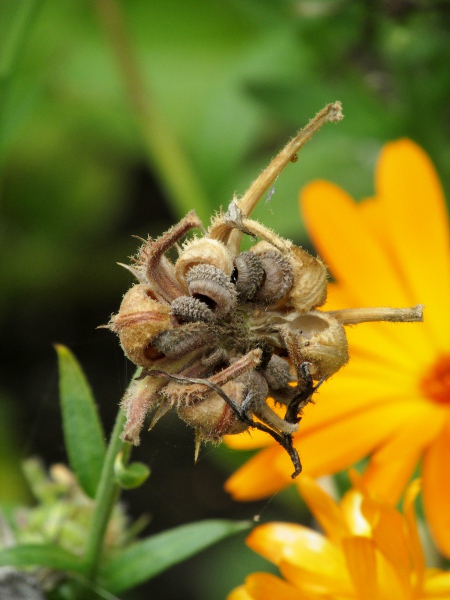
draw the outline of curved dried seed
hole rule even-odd
[[[264,276],[264,270],[258,255],[253,252],[246,251],[239,254],[234,260],[234,270],[232,274],[232,281],[235,285],[238,296],[238,300],[243,301],[251,299],[257,290]]]
[[[202,322],[209,323],[214,322],[216,318],[213,311],[208,306],[206,303],[197,298],[186,296],[181,296],[173,301],[171,305],[171,312],[176,318],[180,324],[194,322]]]
[[[205,323],[199,322],[197,323],[188,323],[162,333],[153,340],[153,346],[169,358],[179,358],[198,348],[206,348],[215,341],[216,335],[211,327]]]
[[[286,360],[276,355],[273,354],[266,368],[262,372],[268,384],[272,390],[277,390],[286,388],[291,380],[290,366]]]
[[[202,264],[192,267],[188,272],[186,278],[191,296],[198,299],[204,303],[219,317],[224,317],[228,315],[235,309],[237,302],[237,293],[235,288],[223,271],[212,265]]]
[[[293,284],[293,272],[289,260],[283,256],[280,252],[274,251],[269,251],[258,255],[264,272],[264,276],[260,285],[253,297],[254,301],[266,304],[274,304],[286,296],[291,289]]]

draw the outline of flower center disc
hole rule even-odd
[[[435,402],[442,404],[450,404],[450,355],[444,355],[439,358],[422,380],[421,385],[422,390],[427,397]]]

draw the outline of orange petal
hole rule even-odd
[[[324,384],[314,396],[314,404],[309,404],[304,410],[304,416],[300,424],[299,433],[295,437],[300,437],[318,429],[328,426],[351,417],[367,410],[372,410],[384,404],[393,404],[398,401],[407,398],[413,403],[425,401],[418,399],[416,389],[409,390],[400,378],[398,382],[388,380],[388,375],[384,376],[384,371],[375,369],[370,371],[370,364],[361,372],[359,368],[360,364],[355,362],[347,366],[343,374],[338,374]]]
[[[245,585],[243,585],[236,588],[227,596],[227,600],[254,600],[253,598],[248,592]]]
[[[438,436],[425,453],[422,468],[423,490],[423,500],[426,517],[436,543],[441,551],[448,557],[450,557],[450,465],[449,457],[450,453],[450,423],[447,418],[446,425]]]
[[[423,329],[424,323],[404,323],[400,325],[392,323],[371,322],[345,328],[349,344],[350,361],[360,356],[374,361],[378,364],[385,364],[390,366],[392,371],[414,373],[417,368],[416,363],[431,362],[435,354],[435,349],[428,341],[424,332],[423,334],[423,342],[421,346],[411,352],[411,348],[407,348],[408,338],[404,340],[397,335],[392,336],[394,332],[393,328],[400,328],[400,332],[412,327]],[[354,303],[348,297],[345,286],[338,284],[329,284],[327,302],[323,310],[333,310],[354,307]]]
[[[371,360],[377,364],[389,366],[392,371],[398,370],[405,374],[414,375],[417,371],[417,366],[426,363],[430,363],[434,360],[436,351],[427,339],[423,323],[389,323],[376,322],[372,323],[364,323],[349,327],[345,327],[349,344],[350,361],[361,356]],[[418,347],[410,347],[411,339],[411,334],[415,337],[420,336],[422,339]]]
[[[392,403],[388,399],[378,405],[366,409],[323,427],[296,436],[296,445],[300,454],[305,472],[315,477],[340,471],[366,456],[375,448],[383,444],[393,434],[400,429],[407,413],[411,407],[411,403],[404,399]]]
[[[394,323],[365,323],[345,328],[349,344],[349,352],[351,361],[358,357],[369,359],[381,365],[389,366],[393,372],[415,372],[415,359],[422,363],[424,359],[431,362],[435,352],[429,343],[424,345],[412,356],[410,351],[405,349],[405,343],[397,337],[391,338],[392,329],[399,326]],[[347,297],[344,286],[339,284],[331,284],[328,288],[327,302],[323,310],[333,310],[354,307],[354,304]],[[401,327],[423,327],[423,323],[402,323]]]
[[[323,556],[323,560],[335,562],[340,560],[337,548],[322,535],[313,530],[301,525],[277,522],[273,522],[256,527],[245,540],[250,548],[278,566],[283,559],[296,564],[305,560],[305,565],[312,570],[321,569],[317,562],[318,557]]]
[[[388,246],[388,234],[385,226],[383,213],[381,209],[380,202],[378,202],[376,197],[364,198],[358,205],[361,216],[365,222],[367,227],[371,230],[382,246]]]
[[[362,513],[362,504],[365,498],[361,489],[361,485],[359,473],[354,469],[349,469],[349,476],[353,486],[355,483],[355,477],[358,477],[358,489],[352,488],[345,494],[341,501],[341,509],[348,527],[352,534],[358,536],[371,537],[372,531],[372,525]]]
[[[412,565],[416,576],[415,577],[414,585],[417,590],[421,590],[425,572],[425,560],[419,535],[417,525],[417,520],[415,506],[415,501],[421,489],[421,483],[420,479],[415,479],[408,487],[405,493],[403,504],[403,512],[407,525],[407,530],[408,544],[410,551],[412,561]]]
[[[237,450],[251,450],[269,446],[271,446],[276,443],[272,437],[266,433],[256,429],[251,429],[243,433],[232,435],[228,435],[224,437],[224,441],[229,448]]]
[[[317,557],[317,570],[310,570],[309,565],[297,563],[295,565],[290,562],[281,562],[279,568],[284,577],[296,587],[302,593],[297,596],[298,600],[305,598],[342,600],[354,597],[353,587],[349,578],[343,554],[341,552],[339,561],[335,563],[329,564]]]
[[[356,536],[343,539],[342,543],[348,570],[359,600],[379,600],[379,594],[376,573],[376,560],[374,542],[366,537]]]
[[[329,283],[327,289],[327,299],[325,304],[323,308],[325,310],[333,310],[345,308],[352,306],[353,300],[348,294],[348,292],[345,287],[337,283]]]
[[[380,158],[376,174],[377,194],[383,210],[385,226],[390,235],[390,242],[400,268],[405,286],[417,303],[423,303],[427,309],[425,324],[432,334],[434,340],[442,350],[450,350],[450,314],[448,308],[450,304],[450,245],[447,216],[442,188],[432,163],[420,147],[410,140],[402,139],[384,146]]]
[[[300,493],[329,540],[337,545],[343,536],[348,536],[350,532],[343,518],[342,512],[340,508],[332,498],[312,479],[305,474],[302,474],[295,480]]]
[[[410,580],[402,578],[397,568],[397,564],[389,562],[382,553],[377,551],[376,555],[377,559],[377,581],[380,592],[379,598],[385,600],[411,600],[412,598],[416,598],[413,594]]]
[[[352,299],[361,306],[372,305],[383,305],[388,298],[392,305],[407,306],[415,301],[403,287],[388,257],[363,218],[357,205],[349,195],[336,185],[325,181],[315,181],[304,188],[301,195],[302,209],[309,233],[320,254],[339,283],[344,285]]]
[[[229,448],[241,450],[250,450],[263,447],[271,446],[276,443],[272,437],[266,433],[256,429],[250,429],[242,434],[230,435],[225,436],[224,440]],[[286,407],[281,407],[280,405],[276,405],[273,399],[269,397],[266,400],[268,404],[280,417],[284,417],[286,411]]]
[[[225,483],[225,489],[235,500],[244,501],[251,501],[260,499],[271,495],[283,489],[292,482],[290,475],[293,469],[289,457],[284,449],[276,443],[274,446],[263,450],[257,454],[248,461],[231,476]]]
[[[391,432],[391,436],[372,456],[368,467],[363,476],[363,482],[366,487],[374,496],[391,504],[396,504],[417,465],[424,450],[438,435],[444,424],[448,411],[430,402],[421,402],[419,397],[417,402],[412,402],[405,410],[402,421],[399,425],[397,430]]]
[[[371,536],[377,548],[381,553],[386,564],[385,568],[387,572],[393,570],[395,573],[395,578],[405,595],[410,588],[411,573],[410,572],[410,556],[408,543],[408,539],[406,535],[403,516],[394,508],[365,497],[362,504],[362,513],[371,524],[372,528],[372,532]]]
[[[437,570],[433,570],[429,569],[426,574],[424,585],[424,591],[423,598],[437,600],[448,600],[450,597],[450,572],[444,572]]]
[[[256,573],[247,577],[245,581],[245,585],[238,588],[228,596],[227,600],[299,600],[298,591],[292,585],[273,575],[265,573]],[[303,600],[314,600],[314,598],[305,596]],[[243,593],[242,589],[246,590]]]
[[[316,181],[307,186],[302,193],[302,206],[309,232],[321,255],[329,266],[338,283],[344,286],[348,295],[352,300],[352,306],[390,306],[405,307],[420,303],[404,286],[394,265],[388,249],[384,247],[378,238],[367,224],[360,208],[347,194],[336,185],[322,181]],[[420,356],[420,349],[429,342],[425,334],[419,327],[401,328],[391,327],[385,331],[391,339],[396,340],[412,353]]]

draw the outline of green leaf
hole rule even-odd
[[[167,569],[227,537],[251,527],[251,522],[239,522],[223,520],[207,520],[185,525],[155,535],[137,542],[108,562],[102,573],[102,585],[112,593],[120,593],[154,577]]]
[[[123,459],[123,453],[119,451],[114,464],[114,474],[116,482],[124,489],[133,489],[142,485],[150,475],[150,470],[148,466],[141,462],[134,462],[127,465]]]
[[[19,56],[33,23],[36,12],[43,0],[2,0],[0,12],[0,30],[2,42],[0,46],[0,81],[6,79],[12,75]]]
[[[0,129],[0,148],[3,144],[5,139],[5,132],[8,128],[10,118],[16,107],[12,104],[11,91],[11,85],[17,70],[17,65],[22,54],[30,33],[36,21],[36,14],[42,3],[42,0],[1,0],[0,5]]]
[[[64,436],[70,465],[74,472],[81,486],[87,495],[94,499],[100,478],[106,451],[104,434],[92,393],[82,370],[74,355],[65,347],[61,345],[55,345],[58,356],[60,379],[60,397],[63,421]]]
[[[34,566],[42,566],[53,569],[74,572],[82,574],[85,568],[80,558],[59,547],[48,544],[30,544],[28,545],[20,545],[0,550],[0,566],[15,566],[19,567]]]

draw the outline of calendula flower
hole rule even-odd
[[[339,471],[370,454],[370,460],[363,476],[364,482],[379,497],[391,503],[397,502],[417,465],[421,461],[424,506],[428,523],[441,550],[450,557],[450,301],[450,257],[448,223],[442,189],[432,164],[424,152],[413,142],[406,139],[387,144],[383,149],[376,170],[376,196],[357,204],[342,189],[328,182],[318,181],[306,186],[301,195],[301,203],[311,237],[337,283],[330,286],[326,308],[425,304],[424,323],[420,325],[371,323],[348,329],[350,362],[341,372],[323,385],[316,397],[316,405],[308,406],[295,441],[306,472],[314,477]],[[288,463],[278,448],[255,432],[252,438],[240,436],[228,442],[233,447],[245,448],[267,446],[227,480],[227,489],[238,500],[252,500],[274,493],[291,483]]]
[[[419,491],[419,480],[415,480],[408,488],[405,497],[403,514],[368,495],[361,482],[355,477],[356,488],[349,491],[338,505],[309,477],[301,477],[299,486],[303,496],[323,530],[325,535],[298,524],[270,523],[259,526],[248,536],[247,545],[279,567],[284,579],[265,573],[256,573],[249,576],[244,585],[236,589],[229,595],[228,600],[403,600],[448,599],[450,592],[450,573],[426,567],[415,520],[414,501]]]

